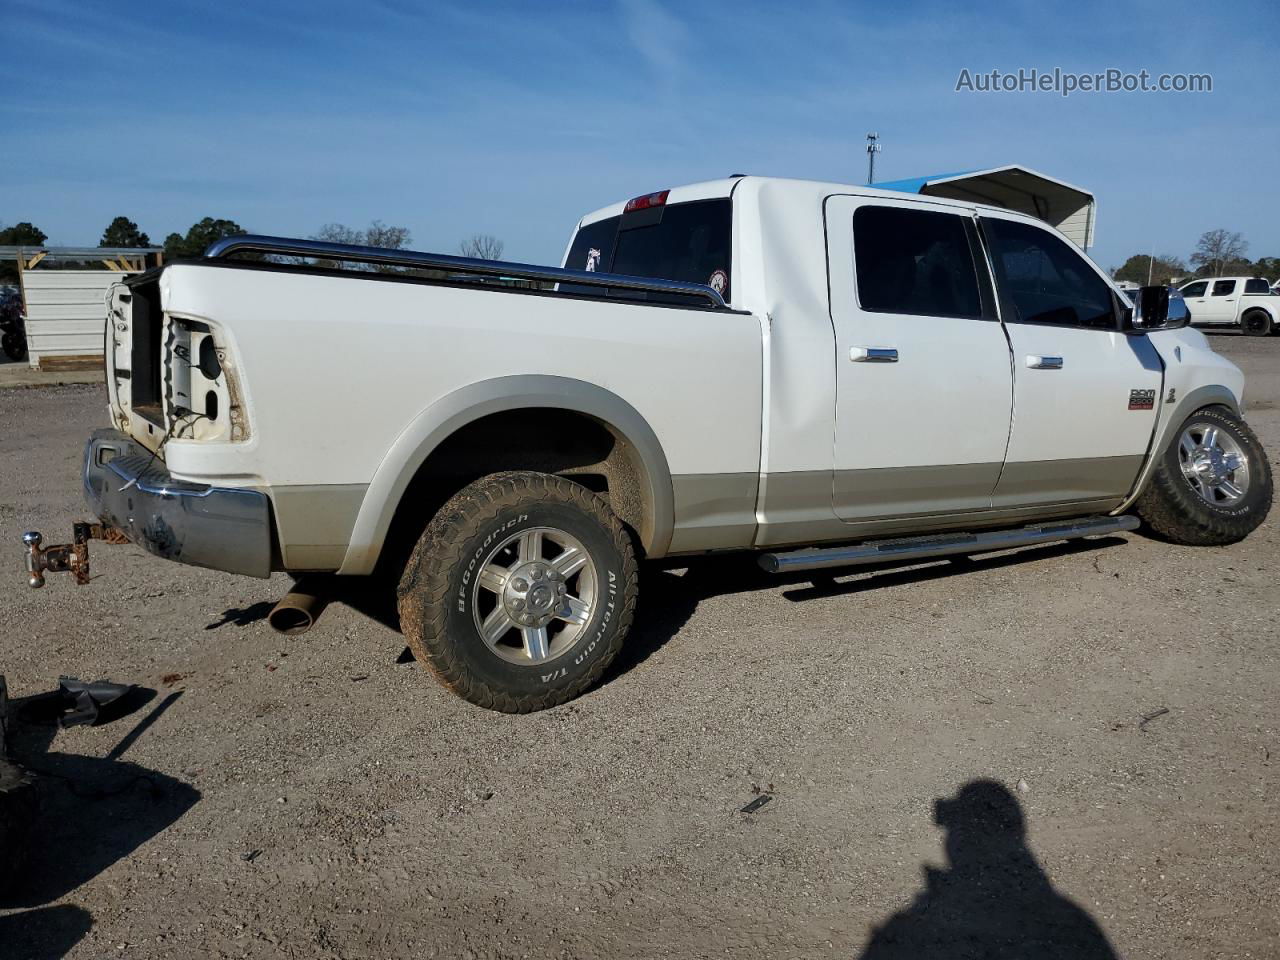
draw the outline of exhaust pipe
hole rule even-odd
[[[301,635],[311,628],[329,602],[327,591],[323,590],[319,581],[306,579],[296,582],[292,590],[283,597],[269,613],[268,620],[270,626],[278,632],[291,636]]]

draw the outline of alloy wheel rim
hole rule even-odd
[[[1215,506],[1231,506],[1243,499],[1249,490],[1250,468],[1248,457],[1236,438],[1216,425],[1208,423],[1194,423],[1184,428],[1179,439],[1179,462],[1184,477],[1193,490],[1205,501]]]
[[[597,595],[597,579],[594,561],[582,542],[565,531],[550,527],[534,527],[510,535],[491,550],[479,568],[472,590],[473,620],[484,643],[496,655],[509,662],[526,666],[545,663],[564,655],[579,643],[593,612]]]

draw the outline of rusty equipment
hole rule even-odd
[[[128,543],[127,538],[118,530],[106,524],[81,521],[73,524],[73,542],[66,544],[59,544],[42,547],[43,537],[39,532],[28,532],[23,535],[29,587],[38,588],[45,586],[45,573],[70,572],[78,585],[85,585],[90,581],[89,540],[96,539],[112,544]]]

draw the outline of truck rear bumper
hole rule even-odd
[[[87,503],[98,517],[153,554],[182,563],[263,578],[269,576],[271,565],[271,512],[269,498],[261,491],[207,486],[174,479],[150,452],[118,430],[104,429],[94,432],[86,446],[83,479]]]

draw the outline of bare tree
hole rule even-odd
[[[411,239],[410,231],[407,227],[389,226],[378,220],[373,220],[367,230],[361,231],[336,222],[323,225],[310,239],[326,242],[354,245],[363,245],[393,249],[402,249]]]
[[[373,220],[367,230],[358,230],[336,222],[324,224],[310,239],[324,242],[348,245],[378,247],[392,249],[401,249],[410,241],[411,233],[406,227],[389,226],[378,220]],[[320,258],[315,258],[316,266],[332,268],[338,266],[339,261]],[[398,272],[398,268],[387,266],[380,266],[376,268],[379,272]],[[304,258],[295,258],[293,262],[304,262]],[[367,266],[363,266],[358,269],[375,269]]]
[[[391,249],[403,249],[411,240],[411,235],[408,228],[399,226],[389,226],[384,224],[379,220],[374,220],[365,233],[366,245]]]
[[[1239,233],[1219,228],[1205,232],[1200,238],[1190,258],[1191,263],[1202,273],[1209,273],[1215,276],[1221,276],[1228,265],[1243,260],[1249,245]]]
[[[340,223],[332,222],[323,225],[310,239],[325,242],[352,245],[365,245],[365,235],[363,231],[357,230]]]
[[[459,245],[459,251],[462,256],[478,259],[491,260],[500,260],[504,251],[504,245],[503,241],[489,234],[475,234]]]

